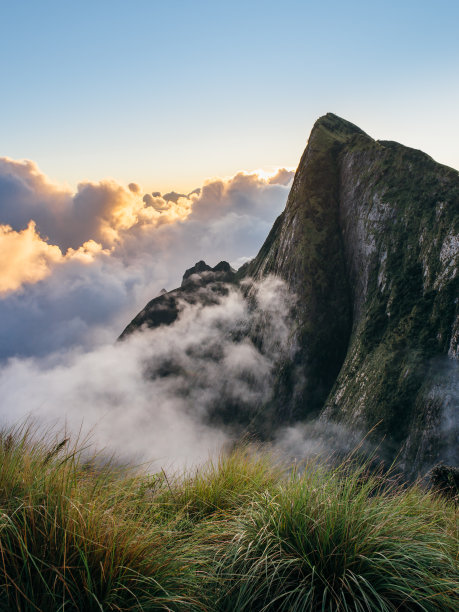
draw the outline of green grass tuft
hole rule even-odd
[[[0,610],[43,611],[64,610],[163,610],[172,606],[186,610],[199,609],[191,593],[194,583],[193,564],[189,558],[186,543],[177,541],[172,521],[152,521],[152,505],[142,500],[142,477],[109,464],[97,467],[96,458],[83,460],[81,453],[65,445],[35,442],[30,429],[22,428],[0,436],[0,500],[1,506],[0,529]]]
[[[457,533],[453,534],[453,525],[457,525],[457,513],[438,499],[416,486],[407,489],[366,473],[364,467],[343,464],[335,470],[315,465],[308,466],[300,476],[294,476],[274,494],[270,493],[253,502],[251,507],[240,519],[238,534],[219,560],[219,573],[226,586],[220,597],[220,610],[338,611],[355,610],[369,611],[414,610],[459,610],[459,579],[457,559]]]

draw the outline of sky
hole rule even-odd
[[[457,34],[459,4],[454,1],[345,2],[239,2],[116,0],[0,1],[0,61],[3,84],[0,99],[0,424],[16,423],[28,415],[67,424],[77,432],[83,420],[101,445],[108,442],[138,451],[140,458],[181,454],[195,458],[227,440],[227,433],[208,429],[204,417],[216,394],[224,394],[213,363],[198,351],[196,359],[207,383],[180,358],[186,378],[165,383],[142,375],[147,361],[150,373],[185,347],[220,345],[218,366],[234,389],[241,389],[247,405],[256,404],[269,384],[273,362],[255,345],[232,346],[227,339],[248,315],[238,292],[231,293],[214,312],[187,309],[175,325],[116,345],[115,340],[136,313],[162,290],[178,287],[184,271],[202,258],[212,266],[225,259],[235,268],[255,256],[287,200],[295,170],[316,118],[331,111],[353,122],[376,139],[395,140],[427,152],[438,161],[459,169],[459,38]],[[283,318],[287,290],[269,281],[259,288],[259,316],[275,317],[279,334],[288,324]],[[254,389],[245,389],[238,367],[241,362],[257,382]],[[183,386],[191,388],[192,406],[183,403]]]
[[[459,39],[457,32],[459,5],[455,0],[339,1],[320,2],[304,0],[267,1],[139,0],[81,0],[77,1],[1,1],[0,51],[3,85],[0,101],[2,154],[17,159],[32,159],[53,180],[75,187],[79,181],[112,177],[124,183],[137,182],[147,191],[177,190],[188,193],[210,176],[232,176],[239,170],[296,166],[314,121],[329,111],[351,120],[375,138],[396,140],[425,151],[441,162],[459,168],[459,118]]]

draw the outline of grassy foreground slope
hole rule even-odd
[[[335,469],[311,463],[300,470],[283,470],[266,454],[242,447],[193,472],[178,474],[144,474],[105,463],[58,438],[39,440],[25,427],[0,433],[0,611],[178,610],[231,611],[457,610],[459,606],[458,512],[456,505],[416,485],[407,488],[372,474],[350,460]]]

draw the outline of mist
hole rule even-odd
[[[174,325],[136,332],[120,342],[107,343],[91,351],[71,350],[51,354],[44,358],[12,358],[0,371],[0,387],[2,391],[2,425],[8,426],[31,418],[41,426],[62,429],[73,436],[89,437],[96,448],[115,453],[120,460],[137,463],[146,462],[153,466],[189,466],[205,460],[216,453],[237,434],[234,426],[230,428],[221,422],[212,422],[212,417],[223,407],[237,407],[239,420],[245,419],[270,398],[275,364],[280,358],[287,357],[292,349],[290,342],[290,313],[294,298],[279,279],[269,278],[251,287],[251,299],[247,300],[240,289],[228,285],[228,294],[211,306],[184,304]]]
[[[428,427],[433,427],[438,439],[437,443],[441,449],[443,461],[456,467],[459,463],[459,363],[457,359],[451,359],[445,356],[436,358],[430,362],[430,367],[434,372],[436,381],[429,393],[428,398],[436,414],[431,423],[427,423]]]

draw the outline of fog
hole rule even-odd
[[[122,341],[104,344],[90,351],[74,350],[56,353],[40,358],[12,358],[0,371],[3,425],[10,425],[30,418],[43,427],[65,428],[74,437],[88,435],[96,448],[115,453],[121,461],[148,462],[153,466],[181,466],[195,464],[218,452],[225,443],[231,441],[234,429],[227,429],[222,423],[212,426],[209,419],[222,405],[237,405],[240,415],[249,414],[269,399],[276,361],[291,352],[289,319],[293,298],[280,280],[269,278],[252,286],[250,302],[244,298],[240,289],[228,286],[228,295],[222,296],[216,305],[206,306],[184,304],[179,317],[173,325],[136,332]],[[256,330],[256,337],[251,338],[251,330]]]

